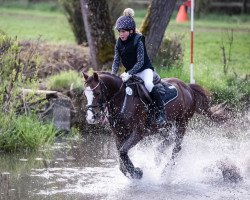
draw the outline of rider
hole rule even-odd
[[[153,80],[154,68],[147,54],[145,43],[145,38],[142,34],[136,33],[136,26],[135,22],[133,18],[134,14],[134,10],[130,8],[126,8],[123,13],[123,16],[121,16],[117,19],[115,27],[119,33],[119,37],[116,43],[115,48],[115,52],[114,59],[112,67],[112,74],[117,74],[119,68],[121,63],[122,63],[125,68],[125,72],[121,74],[121,79],[125,82],[133,75],[140,77],[144,82],[145,86],[154,102],[157,108],[156,117],[155,121],[157,125],[161,126],[165,124],[166,122],[164,111],[164,105],[162,100],[160,94],[155,86],[154,87]]]

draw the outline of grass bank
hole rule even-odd
[[[30,115],[17,116],[11,115],[4,115],[0,112],[0,122],[1,126],[0,133],[0,150],[7,152],[26,150],[32,150],[37,149],[47,144],[51,144],[54,141],[56,132],[55,128],[53,124],[41,124],[40,120],[36,116]]]

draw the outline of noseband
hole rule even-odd
[[[96,113],[94,110],[94,108],[100,108],[101,112],[104,112],[105,110],[105,106],[106,98],[105,91],[107,91],[107,88],[104,82],[100,80],[96,86],[92,89],[84,89],[86,90],[93,91],[99,87],[100,85],[101,91],[101,96],[100,100],[99,100],[97,105],[88,105],[86,106],[87,110],[88,111],[92,112],[92,113],[94,117],[95,118],[97,114]],[[86,83],[85,84],[86,86]]]

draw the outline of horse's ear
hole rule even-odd
[[[95,72],[94,71],[93,76],[95,81],[98,81],[99,79],[98,74]]]
[[[84,79],[87,80],[89,76],[87,76],[89,75],[84,72],[82,72]]]

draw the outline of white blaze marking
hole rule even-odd
[[[86,96],[87,100],[87,105],[92,105],[94,97],[93,92],[90,87],[86,87],[85,91],[84,92]],[[89,123],[93,123],[94,121],[94,117],[93,113],[89,110],[87,110],[87,114],[86,119],[88,122]]]

